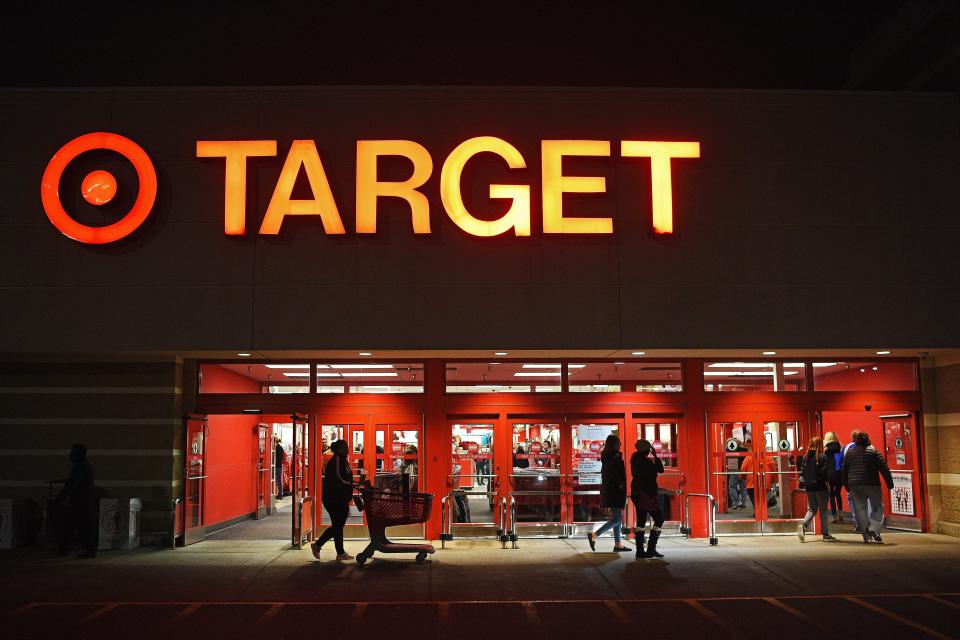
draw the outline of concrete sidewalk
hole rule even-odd
[[[437,551],[427,565],[415,565],[412,555],[377,556],[365,566],[334,561],[332,548],[323,550],[323,560],[315,561],[308,549],[295,551],[276,541],[207,541],[183,549],[104,552],[95,560],[58,559],[37,548],[0,553],[0,600],[6,603],[63,602],[420,602],[621,600],[738,597],[960,593],[960,539],[930,534],[886,533],[885,544],[862,544],[852,535],[836,543],[817,541],[800,544],[795,537],[722,538],[718,547],[710,547],[704,540],[662,539],[663,561],[635,560],[632,554],[609,553],[613,541],[601,540],[596,553],[590,552],[585,540],[521,540],[519,550],[503,549],[493,541],[456,541]],[[354,554],[362,548],[362,542],[347,542],[348,551]]]

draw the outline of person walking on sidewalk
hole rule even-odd
[[[618,437],[611,434],[606,439],[601,455],[601,507],[610,509],[610,518],[595,532],[588,533],[588,540],[591,550],[595,550],[596,538],[607,530],[613,529],[615,542],[614,552],[626,552],[632,549],[621,544],[622,516],[626,501],[626,477],[624,461],[620,451],[621,443]]]
[[[829,501],[827,484],[828,460],[824,454],[823,443],[820,437],[813,437],[809,442],[807,452],[803,459],[801,472],[808,503],[808,510],[802,523],[798,525],[798,536],[801,542],[805,542],[806,532],[814,517],[819,513],[823,540],[832,541],[836,539],[829,534],[827,510]]]
[[[631,472],[632,476],[630,496],[635,508],[636,516],[636,558],[660,558],[664,556],[657,551],[657,545],[664,519],[657,502],[658,489],[657,476],[665,471],[662,462],[657,456],[656,452],[649,441],[640,438],[635,444],[635,451],[631,458]],[[653,520],[649,541],[644,552],[645,527],[648,515]]]
[[[343,544],[344,529],[349,513],[349,507],[353,494],[353,474],[349,464],[347,442],[341,439],[331,444],[330,449],[334,455],[328,461],[324,470],[322,489],[322,504],[330,516],[331,524],[317,540],[311,544],[311,550],[315,558],[320,559],[320,552],[323,545],[333,537],[338,561],[352,560],[353,556],[346,553]]]
[[[856,517],[865,544],[872,540],[882,542],[880,533],[884,521],[883,500],[880,482],[881,474],[889,490],[893,488],[893,481],[891,473],[882,455],[871,446],[868,434],[858,433],[854,446],[845,454],[842,471],[843,486],[851,493]]]
[[[79,558],[95,558],[98,546],[98,507],[94,484],[94,470],[87,458],[87,447],[83,444],[72,444],[69,454],[69,459],[72,464],[69,476],[56,500],[60,504],[66,505],[67,509],[66,521],[58,550],[59,555],[66,556],[69,552],[71,538],[75,529],[79,534],[80,541],[84,551]]]
[[[839,524],[841,520],[840,515],[843,511],[843,507],[841,495],[841,479],[843,455],[841,445],[835,433],[831,431],[824,434],[824,454],[827,459],[827,488],[832,518],[831,522]]]
[[[847,491],[847,501],[853,524],[853,533],[861,533],[854,505],[853,496],[849,489]],[[849,443],[842,448],[842,459],[856,446],[856,441],[858,436],[861,432],[855,428],[851,433],[851,439]],[[872,511],[872,506],[868,500],[867,505],[867,515]],[[842,477],[842,466],[841,468],[841,475]],[[843,483],[841,477],[841,485]]]

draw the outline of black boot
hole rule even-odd
[[[661,558],[665,556],[656,551],[657,543],[660,536],[661,531],[653,529],[650,534],[649,541],[645,555],[646,558]]]
[[[642,530],[638,530],[635,537],[636,555],[638,559],[645,557],[644,544],[645,536],[645,532]]]

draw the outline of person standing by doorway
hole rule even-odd
[[[742,454],[748,450],[743,446],[739,439],[733,439],[736,446],[727,457],[728,499],[728,510],[745,509],[746,491],[746,485],[743,474],[739,473],[743,459]]]
[[[858,434],[853,448],[849,449],[844,458],[842,473],[843,484],[852,495],[854,509],[864,543],[872,541],[883,542],[880,533],[884,521],[883,500],[880,482],[881,475],[888,488],[893,489],[892,475],[883,457],[871,444],[868,434],[862,432]]]
[[[630,496],[635,508],[636,516],[636,558],[660,558],[664,556],[657,551],[657,543],[660,536],[664,518],[657,502],[658,490],[657,476],[665,471],[662,462],[656,455],[656,451],[646,439],[640,439],[635,444],[636,451],[631,457],[631,472],[632,476]],[[653,524],[646,550],[644,550],[645,527],[648,515],[652,518]]]
[[[283,465],[286,455],[279,435],[275,435],[274,459],[275,469],[275,480],[277,488],[276,498],[280,501],[283,497]]]
[[[835,433],[831,431],[824,434],[824,454],[827,459],[827,472],[826,476],[828,495],[832,518],[831,522],[837,524],[841,522],[840,514],[844,511],[841,495],[842,485],[841,479],[843,455],[841,445]]]
[[[82,444],[72,444],[69,454],[69,460],[73,464],[68,478],[56,501],[67,506],[66,520],[59,550],[59,555],[65,556],[69,553],[70,542],[75,530],[78,531],[81,544],[85,550],[79,558],[96,558],[98,542],[96,521],[98,516],[94,486],[94,468],[87,459],[87,447]]]
[[[321,500],[324,508],[329,514],[331,524],[311,546],[311,550],[315,558],[320,559],[320,552],[324,544],[332,538],[334,542],[338,561],[346,561],[354,558],[346,553],[343,544],[344,529],[349,513],[349,508],[353,494],[353,474],[349,464],[348,455],[349,449],[346,441],[341,439],[334,442],[331,446],[332,456],[324,469]]]
[[[798,525],[798,536],[801,542],[806,542],[806,531],[815,516],[819,513],[823,540],[832,541],[836,539],[829,534],[827,510],[829,501],[827,483],[828,460],[823,451],[823,443],[820,437],[813,437],[809,442],[807,452],[803,459],[801,473],[804,483],[808,506],[808,510],[802,523]]]
[[[601,508],[610,508],[610,518],[595,532],[588,533],[588,540],[591,550],[595,550],[596,538],[607,530],[613,529],[615,542],[614,552],[626,552],[632,549],[621,544],[622,516],[626,501],[626,478],[624,461],[620,450],[621,444],[618,437],[612,434],[607,436],[601,455],[601,487],[600,491]]]

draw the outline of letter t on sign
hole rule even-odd
[[[196,157],[222,157],[226,159],[225,176],[225,192],[224,227],[226,235],[244,235],[246,216],[245,208],[246,198],[247,158],[277,156],[277,140],[248,140],[246,141],[196,141]]]
[[[700,158],[700,142],[681,142],[637,141],[623,140],[621,144],[621,156],[626,157],[649,157],[651,161],[651,182],[653,221],[654,232],[660,234],[673,234],[673,220],[671,158]]]

